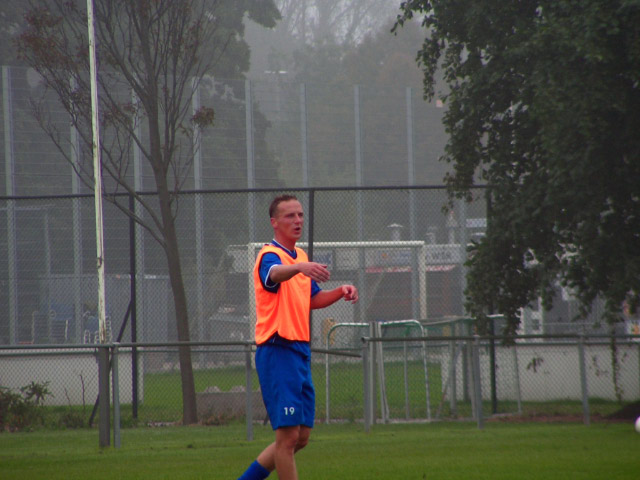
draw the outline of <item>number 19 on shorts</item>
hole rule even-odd
[[[285,416],[287,416],[294,415],[295,411],[295,408],[293,407],[284,407],[284,412]]]

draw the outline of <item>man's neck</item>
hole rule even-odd
[[[295,240],[290,240],[279,238],[277,236],[273,238],[278,244],[291,251],[294,251],[296,243]]]

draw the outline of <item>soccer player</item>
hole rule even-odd
[[[355,303],[358,299],[358,290],[352,285],[343,285],[327,292],[317,285],[330,279],[330,273],[326,265],[308,261],[306,253],[295,245],[303,233],[304,215],[302,206],[295,196],[284,195],[274,198],[270,206],[269,213],[274,233],[274,240],[262,248],[257,257],[253,273],[256,299],[256,366],[264,402],[272,427],[275,431],[275,441],[264,449],[238,480],[263,480],[275,469],[280,480],[298,480],[294,454],[306,446],[314,423],[315,411],[315,393],[310,370],[310,345],[309,314],[311,309],[324,308],[341,299]]]

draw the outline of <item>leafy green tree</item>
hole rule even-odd
[[[520,309],[540,295],[548,308],[556,281],[572,290],[581,304],[580,315],[586,315],[597,298],[605,300],[607,320],[615,323],[625,302],[635,311],[640,297],[640,134],[640,2],[623,0],[459,0],[415,0],[402,2],[398,26],[419,15],[427,34],[417,59],[424,71],[424,93],[429,99],[436,95],[433,78],[440,67],[450,91],[441,94],[448,106],[444,121],[449,137],[444,158],[454,169],[446,179],[452,196],[467,197],[474,182],[484,181],[490,184],[491,213],[486,237],[471,251],[467,296],[469,312],[481,319],[490,311],[507,315],[509,334],[517,328]]]
[[[194,155],[194,139],[200,129],[213,124],[214,109],[204,105],[194,115],[191,110],[194,85],[198,85],[205,75],[215,73],[215,64],[222,65],[225,72],[243,72],[249,65],[245,54],[229,59],[226,48],[242,51],[243,19],[245,15],[266,26],[273,26],[279,14],[271,1],[249,0],[165,0],[133,2],[122,0],[101,0],[95,2],[95,24],[99,66],[101,148],[106,198],[143,226],[158,243],[166,257],[175,310],[178,341],[190,341],[188,310],[177,231],[177,221],[179,193],[190,173]],[[51,118],[46,102],[36,105],[35,111],[41,125],[88,186],[93,185],[90,87],[88,77],[87,17],[83,1],[42,0],[33,3],[26,16],[27,27],[19,37],[18,44],[21,57],[42,75],[47,89],[55,93],[78,132],[80,149],[78,162],[69,154],[73,149]],[[186,345],[179,348],[183,403],[183,422],[188,425],[197,421],[194,383],[190,350]],[[153,199],[141,195],[134,189],[131,156],[133,144],[138,146],[146,166],[152,173],[157,194]],[[144,217],[129,209],[127,204],[111,194],[122,190],[133,196],[144,212]]]

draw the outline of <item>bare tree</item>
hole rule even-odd
[[[276,0],[276,4],[281,12],[282,18],[279,26],[306,44],[319,44],[329,42],[351,45],[358,43],[369,33],[392,21],[395,17],[394,13],[398,8],[398,2],[394,0]]]
[[[202,107],[194,114],[190,108],[193,91],[223,53],[228,42],[233,42],[241,31],[241,19],[246,14],[267,26],[275,22],[277,11],[270,1],[248,0],[240,3],[229,0],[96,0],[94,9],[99,68],[101,148],[105,178],[105,197],[145,228],[162,247],[166,256],[176,315],[178,341],[190,341],[188,312],[176,228],[178,196],[192,165],[194,138],[200,128],[213,124],[214,112],[211,107]],[[55,92],[80,136],[79,151],[67,141],[68,133],[60,131],[44,102],[34,102],[37,119],[82,180],[89,186],[93,185],[90,90],[88,71],[87,15],[82,1],[43,0],[32,2],[26,16],[27,27],[17,40],[21,57],[42,75],[47,90]],[[197,422],[194,380],[189,346],[180,346],[179,351],[183,404],[183,423],[188,424]],[[131,159],[133,145],[137,148],[153,173],[157,195],[153,197],[141,196],[134,188]],[[139,216],[113,194],[123,191],[134,197],[144,213]]]

